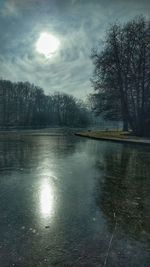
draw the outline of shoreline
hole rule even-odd
[[[76,136],[87,138],[100,141],[116,142],[121,143],[133,144],[144,145],[150,145],[150,139],[143,138],[134,136],[130,136],[122,133],[117,135],[118,132],[117,131],[115,132],[114,130],[113,134],[111,133],[113,132],[108,133],[110,132],[98,131],[100,132],[91,132],[75,133]],[[114,132],[116,134],[116,138],[114,135],[113,137]]]

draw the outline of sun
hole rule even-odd
[[[59,39],[57,38],[53,35],[49,33],[43,32],[42,34],[41,32],[39,39],[37,40],[36,47],[36,51],[41,54],[42,54],[47,58],[49,58],[55,54],[59,47],[60,43]]]

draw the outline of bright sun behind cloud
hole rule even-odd
[[[44,55],[47,58],[49,58],[55,54],[59,47],[60,43],[60,41],[53,35],[49,33],[43,32],[42,34],[41,32],[39,39],[37,40],[36,47],[37,52]]]

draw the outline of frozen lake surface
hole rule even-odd
[[[76,267],[80,266],[89,267],[100,266],[115,267],[150,267],[150,261],[150,148],[139,146],[112,143],[104,141],[97,141],[73,136],[56,130],[48,134],[43,131],[39,134],[13,134],[9,136],[4,135],[0,139],[0,267],[44,267],[59,266]]]

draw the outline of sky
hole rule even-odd
[[[90,81],[93,70],[93,65],[90,58],[92,48],[97,46],[102,47],[105,36],[105,33],[112,23],[119,22],[123,23],[139,15],[144,15],[148,20],[150,17],[150,0],[0,0],[0,77],[4,79],[8,79],[12,81],[27,81],[43,88],[46,94],[50,94],[56,91],[68,93],[84,100],[88,94],[93,91]],[[49,33],[59,40],[59,46],[56,52],[50,57],[46,57],[37,51],[36,44],[42,33]]]

